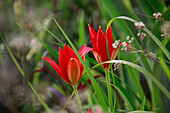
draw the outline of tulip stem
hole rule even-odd
[[[114,111],[113,110],[112,96],[111,89],[110,78],[109,74],[109,70],[105,70],[106,78],[107,82],[108,96],[109,104],[110,112]]]
[[[73,87],[75,94],[78,105],[81,113],[83,113],[83,110],[80,99],[77,89],[76,85],[75,87],[74,85]]]
[[[113,113],[117,112],[115,111],[116,103],[116,90],[115,93],[114,98],[114,102]],[[115,79],[113,71],[113,68],[111,68],[111,72],[113,79],[113,84],[116,85],[115,83]],[[110,65],[111,65],[111,64],[110,63]]]

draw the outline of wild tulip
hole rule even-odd
[[[116,44],[116,47],[112,47],[114,46],[113,43],[114,43],[113,41],[113,37],[111,27],[110,25],[108,29],[104,34],[101,29],[101,26],[99,26],[99,29],[97,33],[89,24],[89,32],[90,36],[93,46],[92,53],[93,51],[94,56],[98,63],[100,63],[105,62],[109,60],[107,53],[106,42],[106,38],[107,40],[108,47],[110,58],[110,60],[115,60],[118,51],[120,46],[126,45],[128,47],[133,51],[130,45],[126,42],[124,42],[120,44]],[[105,71],[106,70],[110,69],[110,65],[108,64],[103,64],[102,67]]]
[[[47,57],[43,57],[43,59],[47,60],[49,63],[53,68],[60,76],[61,78],[71,85],[74,86],[77,84],[81,77],[83,72],[84,68],[74,51],[70,48],[70,46],[67,47],[65,43],[63,50],[59,47],[59,65],[54,61],[51,59]],[[91,48],[84,46],[82,46],[79,51],[80,56],[82,57],[85,62],[85,54],[89,52],[90,50],[91,52]]]

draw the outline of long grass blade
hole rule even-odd
[[[79,47],[80,47],[85,44],[86,44],[85,32],[84,19],[84,12],[82,12],[80,17],[79,30]]]

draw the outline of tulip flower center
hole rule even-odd
[[[68,73],[68,77],[72,85],[76,85],[79,79],[80,75],[80,66],[76,58],[71,58],[68,64],[67,73]]]

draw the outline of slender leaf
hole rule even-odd
[[[140,107],[140,111],[141,109],[143,111],[145,107],[145,103],[146,97],[144,97],[143,101]]]
[[[57,85],[58,84],[53,84],[54,89],[55,88],[64,95],[65,95],[65,94],[64,90]]]
[[[82,12],[80,17],[79,28],[79,47],[80,47],[85,44],[86,44],[85,32],[84,19],[84,12]]]

